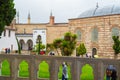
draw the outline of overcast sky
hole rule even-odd
[[[50,12],[52,11],[52,12],[55,17],[55,22],[59,23],[62,22],[68,22],[68,19],[75,18],[76,18],[83,12],[92,8],[95,8],[97,3],[98,3],[99,7],[102,7],[108,5],[116,4],[116,3],[120,5],[120,0],[14,0],[16,11],[17,9],[17,13],[19,10],[19,22],[22,23],[26,23],[27,21],[28,14],[30,11],[31,18],[31,22],[34,23],[48,23],[49,21]]]

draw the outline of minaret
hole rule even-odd
[[[28,24],[30,24],[30,19],[31,21],[30,15],[30,11],[28,14]]]
[[[98,3],[97,2],[96,7],[94,11],[93,16],[95,15],[96,11],[99,7]]]
[[[19,10],[17,13],[17,22],[19,25]]]
[[[96,6],[97,9],[99,6],[97,1]]]
[[[49,23],[50,25],[54,25],[54,16],[52,14],[52,10],[50,14],[50,19]]]

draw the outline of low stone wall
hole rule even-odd
[[[49,80],[58,80],[58,75],[59,67],[63,62],[67,62],[70,66],[72,80],[80,80],[80,76],[82,68],[85,64],[87,64],[91,65],[93,69],[94,79],[95,80],[104,80],[104,77],[105,71],[108,65],[114,65],[116,67],[118,78],[118,80],[120,80],[120,60],[106,59],[101,59],[87,58],[71,57],[62,57],[52,56],[48,56],[32,55],[14,55],[4,54],[0,54],[0,64],[3,60],[7,59],[10,64],[10,70],[11,72],[10,77],[0,76],[0,80],[41,80],[37,78],[37,73],[39,64],[43,61],[46,61],[47,62],[49,66],[49,70],[50,76]],[[22,61],[24,60],[28,63],[29,67],[29,78],[19,78],[18,75],[19,65],[21,61]],[[43,80],[45,79],[40,79]]]

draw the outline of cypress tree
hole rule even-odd
[[[86,53],[86,49],[84,43],[82,43],[78,46],[80,47],[77,47],[76,51],[77,49],[77,56],[83,55],[82,56]]]
[[[113,46],[114,54],[114,58],[118,57],[117,56],[120,52],[120,43],[119,36],[113,36],[112,38],[114,42]]]

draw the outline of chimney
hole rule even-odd
[[[52,25],[54,25],[54,16],[52,16],[52,12],[51,12],[49,24]]]

